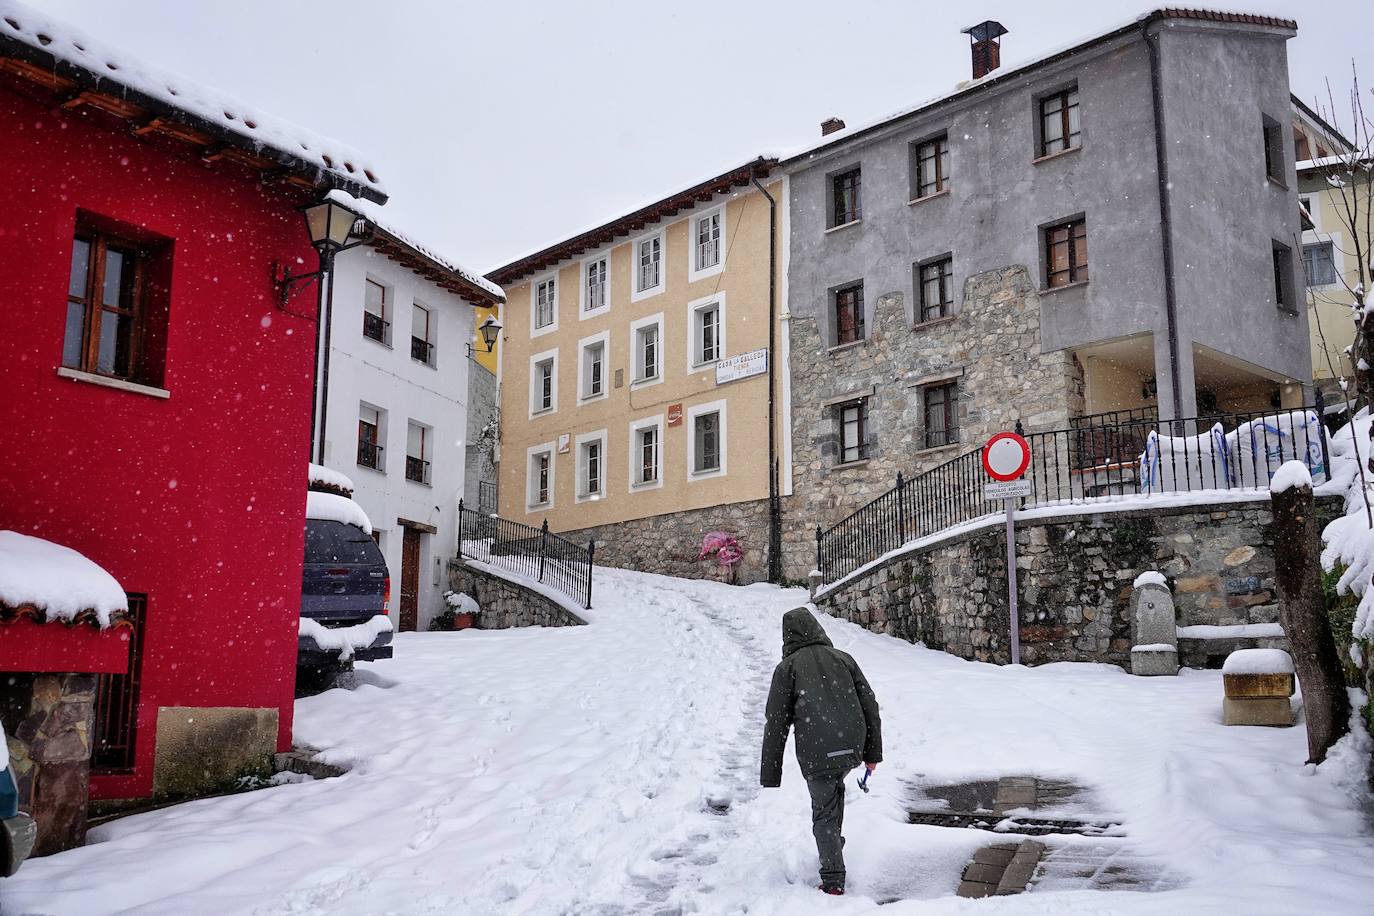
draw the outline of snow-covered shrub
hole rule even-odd
[[[464,593],[448,590],[442,595],[446,605],[446,609],[432,619],[429,626],[430,631],[449,631],[458,629],[458,617],[465,614],[475,617],[480,614],[481,610],[477,602],[470,596]]]

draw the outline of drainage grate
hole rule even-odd
[[[1014,817],[999,818],[980,813],[944,811],[936,812],[912,811],[909,815],[909,823],[940,827],[963,828],[1037,836],[1049,834],[1072,834],[1088,836],[1112,835],[1120,832],[1120,824],[1107,822],[1091,822],[1069,819]]]

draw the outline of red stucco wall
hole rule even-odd
[[[0,87],[0,273],[0,428],[5,434],[5,458],[0,463],[0,525],[73,547],[110,571],[127,591],[148,594],[135,774],[93,778],[92,798],[121,798],[150,794],[158,706],[274,707],[280,710],[279,750],[290,744],[309,438],[313,323],[276,308],[271,263],[299,258],[306,271],[316,264],[294,196],[246,177],[221,173],[82,110],[62,112]],[[165,363],[166,400],[59,377],[73,229],[78,207],[171,238],[174,244]],[[293,311],[309,315],[315,292],[308,285],[290,302]]]

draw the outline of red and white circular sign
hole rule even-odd
[[[983,468],[990,477],[998,481],[1010,481],[1018,479],[1026,470],[1030,462],[1031,456],[1029,444],[1023,437],[1013,432],[1001,432],[993,436],[986,442],[982,455]]]

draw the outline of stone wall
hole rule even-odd
[[[1163,572],[1173,593],[1179,626],[1272,623],[1278,620],[1268,500],[1250,502],[1112,512],[1025,521],[1017,525],[1018,601],[1021,619],[1022,660],[1029,665],[1057,661],[1096,661],[1130,665],[1130,599],[1136,575],[1149,569]],[[898,559],[857,579],[819,603],[829,612],[872,630],[938,648],[965,658],[998,663],[1009,662],[1005,529],[999,522]]]
[[[1083,411],[1083,370],[1068,351],[1041,353],[1041,302],[1030,273],[1024,266],[1016,265],[968,277],[955,315],[912,325],[902,292],[884,292],[877,297],[873,325],[864,342],[830,348],[816,317],[793,317],[790,323],[795,495],[784,500],[784,569],[788,579],[802,579],[814,565],[814,526],[832,524],[893,486],[898,471],[911,476],[958,456],[1021,420],[1028,431],[1066,427],[1068,419]],[[946,380],[958,383],[960,443],[936,448],[925,448],[924,387]],[[841,464],[837,403],[866,397],[868,406],[867,459]]]
[[[655,516],[559,533],[578,545],[595,540],[595,564],[681,577],[747,584],[767,580],[768,502],[764,499]],[[743,559],[731,573],[713,559],[697,560],[704,534],[718,530],[734,535],[743,551]],[[804,580],[809,565],[792,578]]]
[[[465,465],[465,479],[462,497],[468,508],[479,509],[480,482],[495,483],[498,479],[494,456],[495,433],[498,415],[498,389],[495,375],[475,360],[468,360],[468,404],[466,424]]]
[[[461,562],[449,562],[448,567],[449,590],[470,595],[478,604],[481,610],[474,625],[481,629],[500,629],[531,626],[559,627],[585,625],[586,621],[544,595],[488,572]]]
[[[32,813],[39,827],[35,855],[46,855],[81,846],[85,841],[90,763],[94,733],[95,674],[9,673],[0,682],[0,715],[7,741],[11,769],[18,785],[20,809]]]

